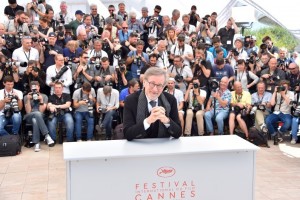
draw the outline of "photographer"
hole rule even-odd
[[[26,94],[30,92],[31,90],[29,86],[32,81],[36,81],[39,83],[39,87],[45,94],[50,91],[47,89],[45,92],[46,80],[46,73],[38,68],[36,64],[36,61],[32,60],[29,60],[27,68],[23,75],[22,80],[23,90],[23,94]]]
[[[177,55],[174,59],[174,65],[168,68],[168,73],[170,78],[171,77],[175,79],[176,83],[179,87],[179,89],[185,93],[187,86],[188,82],[192,81],[193,75],[190,67],[186,65],[183,64],[183,60],[181,56]]]
[[[174,60],[174,57],[178,55],[183,59],[185,66],[186,64],[189,68],[190,66],[190,61],[192,61],[194,59],[192,47],[190,45],[186,44],[185,43],[185,37],[183,34],[179,34],[177,38],[177,44],[176,44],[171,47],[170,54],[170,60]]]
[[[271,112],[271,107],[272,107],[270,102],[271,102],[272,95],[270,92],[264,91],[266,90],[266,86],[264,82],[262,81],[261,81],[257,83],[257,92],[253,93],[251,96],[252,109],[250,114],[254,114],[255,124],[255,126],[258,130],[265,131],[264,129],[266,128],[265,121],[266,116]]]
[[[141,70],[145,65],[145,64],[149,62],[149,58],[147,54],[143,52],[144,44],[145,43],[141,40],[138,40],[136,46],[136,51],[130,51],[126,60],[126,65],[129,66],[133,78],[139,78]]]
[[[5,129],[6,124],[11,124],[13,125],[11,134],[13,134],[18,135],[22,119],[20,110],[21,112],[23,105],[22,101],[23,97],[23,96],[22,92],[13,88],[14,86],[14,81],[12,77],[10,76],[5,76],[3,80],[4,87],[5,88],[0,90],[0,136],[1,136],[9,134]]]
[[[12,51],[21,46],[21,41],[25,33],[28,36],[30,33],[27,23],[25,23],[26,17],[26,13],[23,11],[20,10],[16,12],[16,15],[14,19],[8,20],[5,24],[5,34],[9,35],[8,36],[6,39],[11,43],[12,43],[12,46],[10,50],[12,50]]]
[[[99,65],[102,58],[104,57],[108,57],[108,54],[103,50],[102,49],[102,43],[103,41],[99,39],[95,39],[97,40],[94,40],[93,44],[93,48],[92,50],[88,50],[87,52],[89,59],[89,63],[95,65]]]
[[[129,40],[129,38],[130,34],[134,31],[130,30],[129,29],[128,24],[125,20],[122,24],[122,29],[120,30],[118,30],[118,36],[121,43]]]
[[[6,76],[12,76],[14,81],[14,83],[18,83],[19,81],[18,67],[14,64],[16,63],[11,62],[11,59],[7,60],[5,56],[0,56],[0,86],[1,90],[4,86],[3,85],[3,78]]]
[[[158,57],[156,65],[157,66],[164,69],[167,69],[170,65],[168,57],[168,54],[166,50],[167,44],[168,43],[164,40],[159,40],[157,44],[157,48],[152,52],[157,55],[158,55]],[[150,60],[150,57],[149,58]]]
[[[272,41],[270,37],[269,36],[265,36],[262,40],[263,45],[262,43],[260,46],[260,48],[258,54],[259,58],[261,55],[261,54],[266,53],[272,58],[276,58],[277,60],[279,51],[278,47],[274,46]]]
[[[138,39],[138,34],[134,32],[130,33],[128,41],[126,41],[120,42],[121,46],[122,53],[121,54],[121,58],[125,59],[127,58],[130,51],[135,51],[137,50],[136,47]]]
[[[96,101],[95,96],[96,98],[95,90],[92,88],[90,83],[86,82],[82,84],[82,88],[80,88],[74,91],[72,99],[73,99],[73,107],[75,108],[75,112],[74,116],[75,120],[75,130],[77,142],[81,142],[82,134],[82,124],[83,118],[86,120],[87,124],[87,141],[91,141],[91,140],[93,136],[94,128],[94,105]]]
[[[14,50],[12,57],[13,61],[18,62],[26,62],[26,63],[30,60],[35,60],[37,63],[37,67],[40,68],[40,65],[39,61],[40,59],[39,54],[37,49],[31,47],[32,43],[32,40],[30,36],[26,36],[22,38],[22,47],[18,48],[19,49]],[[23,66],[19,67],[19,74],[22,76],[26,70],[27,65],[25,66]]]
[[[72,66],[72,71],[74,83],[75,84],[74,87],[75,90],[81,88],[81,87],[84,82],[88,82],[91,84],[93,81],[94,83],[94,78],[95,74],[94,67],[88,65],[88,55],[84,50],[80,55],[79,60],[80,58],[79,64],[76,66]]]
[[[60,12],[56,13],[54,17],[54,19],[63,25],[65,24],[69,24],[72,20],[73,22],[73,16],[68,11],[67,13],[68,9],[66,1],[61,1],[60,6]]]
[[[293,116],[291,126],[291,131],[292,139],[290,143],[293,145],[297,143],[298,139],[298,136],[297,136],[300,130],[299,129],[299,122],[300,108],[299,93],[297,95],[297,99],[294,112],[293,111]]]
[[[115,75],[114,71],[113,66],[111,66],[107,57],[103,57],[101,60],[101,64],[99,68],[95,67],[94,71],[95,73],[95,77],[94,88],[97,89],[100,87],[105,87],[103,86],[108,85],[112,86],[112,85],[115,80]]]
[[[229,81],[227,77],[223,77],[220,81],[220,83],[218,83],[216,79],[210,81],[209,86],[212,91],[212,92],[206,106],[206,111],[204,115],[205,119],[206,126],[206,130],[209,135],[213,135],[214,131],[213,123],[213,119],[215,121],[218,127],[218,135],[223,135],[224,133],[224,119],[228,118],[229,111],[229,107],[232,97],[232,96],[231,92],[227,89]]]
[[[168,15],[164,15],[162,18],[162,22],[163,22],[161,26],[158,31],[158,41],[163,40],[165,40],[167,35],[167,31],[172,28],[172,25],[170,23],[170,17]],[[147,37],[148,39],[148,36]]]
[[[87,36],[88,39],[92,39],[95,35],[98,35],[98,28],[96,26],[92,25],[92,16],[88,14],[87,14],[83,16],[83,24],[79,25],[76,31],[76,35],[78,35],[79,31],[82,30],[86,30]]]
[[[75,20],[71,21],[69,24],[70,28],[72,29],[73,35],[76,35],[76,32],[79,25],[81,25],[84,13],[80,10],[77,10],[75,13]]]
[[[198,78],[200,82],[200,86],[199,87],[208,91],[207,88],[208,84],[208,80],[211,74],[212,68],[210,61],[205,60],[205,51],[202,49],[198,49],[198,47],[195,51],[195,61],[193,66],[192,67],[193,76]]]
[[[230,51],[233,47],[233,41],[234,35],[238,33],[239,31],[239,30],[236,24],[234,19],[231,17],[230,17],[227,22],[226,26],[224,28],[220,28],[217,35],[218,35],[221,41],[223,47],[228,51]],[[233,29],[232,27],[233,25]]]
[[[149,68],[154,67],[159,67],[157,66],[157,62],[158,56],[155,54],[150,54],[149,59],[149,63],[148,63],[141,69],[140,76],[140,83],[143,83],[145,71],[146,72]],[[166,68],[165,69],[166,71]]]
[[[232,95],[231,104],[230,104],[232,109],[229,115],[229,132],[232,136],[234,133],[235,125],[235,121],[236,119],[241,129],[247,138],[249,137],[248,130],[246,122],[244,122],[248,119],[246,118],[250,111],[251,105],[251,96],[249,92],[245,91],[243,91],[241,82],[237,81],[235,82],[234,83],[234,91],[231,92]]]
[[[15,13],[20,10],[23,11],[24,11],[24,7],[17,4],[17,0],[8,0],[9,5],[4,8],[4,14],[9,18],[7,19],[11,19],[15,18]]]
[[[93,24],[96,28],[97,26],[98,31],[97,33],[101,35],[103,32],[103,31],[105,24],[105,20],[103,16],[98,13],[98,11],[97,4],[92,4],[94,3],[90,4],[90,14],[92,18],[92,26]]]
[[[119,63],[115,68],[115,80],[116,88],[118,91],[122,91],[125,87],[127,87],[129,81],[133,79],[131,73],[127,71],[125,63],[125,60],[121,60],[117,63]]]
[[[72,103],[70,94],[64,93],[63,92],[63,83],[62,83],[58,81],[54,83],[54,94],[52,94],[49,98],[48,102],[47,109],[50,113],[48,120],[48,125],[49,133],[51,137],[54,140],[56,140],[56,132],[57,122],[64,122],[66,129],[67,142],[71,142],[75,139],[73,137],[74,127],[74,121],[71,112],[72,108],[71,107],[71,103]]]
[[[123,19],[120,15],[113,13],[115,12],[115,8],[114,5],[109,5],[108,7],[108,11],[110,15],[106,19],[106,23],[109,17],[112,20],[112,25],[116,27],[117,27],[118,30],[121,30],[122,28]]]
[[[288,68],[289,72],[287,72],[286,77],[286,79],[290,81],[290,89],[288,90],[293,91],[295,91],[293,92],[298,93],[298,97],[299,99],[300,87],[300,75],[299,66],[295,63],[290,63]]]
[[[186,14],[185,13],[182,17],[183,24],[182,29],[182,33],[186,35],[187,38],[192,32],[196,32],[196,27],[193,25],[189,24],[190,18],[190,16]]]
[[[72,83],[72,72],[69,68],[68,66],[64,66],[64,59],[62,54],[57,54],[55,57],[55,65],[52,65],[47,68],[46,75],[46,83],[50,88],[51,86],[51,90],[50,94],[53,94],[54,86],[55,82],[59,80],[59,81],[63,83],[64,87],[63,92],[66,93],[70,94],[70,90],[69,87]]]
[[[136,92],[140,90],[140,86],[139,82],[135,79],[131,79],[128,83],[128,87],[121,90],[119,100],[119,104],[120,108],[123,108],[124,106],[124,102],[127,96]]]
[[[197,26],[197,22],[201,22],[201,18],[200,18],[199,14],[196,13],[197,9],[197,8],[194,4],[191,8],[191,10],[189,14],[190,18],[189,20],[189,24],[190,24],[196,27]]]
[[[227,50],[223,47],[221,45],[221,41],[219,37],[214,37],[212,40],[212,44],[214,45],[207,50],[212,53],[214,58],[218,57],[217,56],[216,50],[217,48],[221,48],[223,52],[223,58],[226,58],[228,54],[227,55]]]
[[[48,36],[48,43],[44,43],[43,46],[44,54],[43,52],[44,58],[44,62],[41,62],[42,66],[42,69],[45,73],[47,69],[50,66],[55,64],[55,56],[58,54],[63,54],[63,49],[59,46],[56,44],[57,38],[55,33],[54,32],[50,32]]]
[[[97,92],[97,101],[96,105],[97,111],[100,115],[99,122],[99,126],[104,128],[106,131],[106,140],[110,140],[112,136],[112,122],[113,118],[116,114],[116,111],[119,107],[119,93],[116,89],[112,89],[112,87],[107,85],[102,88],[100,88]],[[104,114],[104,119],[103,117]]]
[[[152,16],[149,16],[146,22],[145,26],[145,30],[147,30],[149,34],[148,33],[148,37],[153,36],[155,38],[159,37],[158,36],[158,32],[162,25],[162,16],[160,14],[161,10],[161,6],[157,5],[156,5],[154,9],[154,12]]]
[[[188,102],[188,107],[186,117],[186,121],[184,134],[188,136],[192,135],[191,134],[192,123],[194,115],[195,114],[197,122],[198,131],[198,135],[200,136],[204,135],[204,119],[203,119],[205,111],[204,109],[205,105],[204,105],[206,97],[206,91],[201,89],[200,88],[200,83],[198,78],[194,76],[193,81],[193,82],[189,84],[188,88],[185,94],[185,101]]]
[[[228,53],[228,57],[227,57],[232,67],[237,65],[237,61],[242,59],[246,61],[248,57],[248,55],[246,51],[243,46],[243,42],[244,42],[242,38],[236,38],[234,44],[235,48],[234,48]]]
[[[286,76],[285,72],[278,68],[277,67],[277,59],[275,58],[271,58],[268,63],[268,65],[269,67],[261,71],[261,80],[265,81],[267,86],[267,91],[274,91],[274,88],[276,84],[277,86],[280,80],[285,80]]]
[[[272,96],[271,102],[271,106],[275,106],[272,114],[268,115],[265,121],[270,135],[274,137],[274,145],[278,145],[279,144],[277,143],[282,141],[281,135],[282,135],[286,132],[287,132],[291,125],[292,121],[291,109],[291,105],[290,102],[295,100],[294,99],[294,93],[288,90],[290,83],[288,80],[281,80],[279,86],[275,87],[275,89]],[[278,127],[278,123],[279,121],[283,122],[283,124],[279,130],[277,132]],[[275,60],[277,59],[273,58],[271,58]]]
[[[246,64],[244,59],[239,59],[237,62],[237,69],[235,72],[235,80],[241,82],[242,86],[242,89],[245,91],[252,92],[253,94],[253,88],[257,83],[259,80],[259,78],[253,73],[246,68]]]
[[[286,55],[287,53],[287,49],[283,47],[279,49],[279,58],[277,60],[277,67],[285,72],[287,72],[289,64],[292,62],[289,58],[285,57],[288,55]]]
[[[119,3],[118,6],[119,12],[118,10],[117,14],[122,17],[123,21],[127,21],[128,19],[128,15],[125,9],[125,4],[123,3]]]
[[[213,64],[212,70],[211,77],[215,77],[220,81],[222,77],[228,77],[230,83],[231,82],[234,80],[234,74],[233,69],[230,65],[226,64],[223,58],[221,58],[216,60],[216,64],[214,66]]]
[[[79,48],[78,42],[74,40],[72,40],[68,42],[66,46],[63,50],[63,54],[65,62],[65,64],[68,64],[68,60],[69,61],[73,63],[78,63],[79,61],[79,56],[83,50],[80,46]]]
[[[45,15],[46,9],[44,5],[42,4],[42,0],[32,0],[32,2],[27,3],[26,7],[26,11],[28,15],[31,20],[31,23],[35,23],[38,22],[39,17],[44,17]]]
[[[43,18],[39,18],[39,25],[37,29],[41,38],[46,38],[47,40],[47,36],[48,37],[50,33],[54,31],[52,27],[49,27],[49,25],[48,18],[46,17],[41,17]]]
[[[32,141],[35,145],[34,151],[36,152],[40,151],[40,145],[39,143],[40,139],[40,135],[41,133],[44,137],[45,135],[45,140],[47,143],[49,147],[53,147],[55,145],[53,140],[52,139],[49,134],[49,132],[44,120],[44,113],[46,109],[48,101],[48,97],[44,94],[40,93],[40,87],[38,82],[33,80],[30,84],[31,92],[28,93],[24,98],[24,102],[26,114],[23,119],[28,123],[32,124],[33,132],[33,139]]]
[[[254,51],[252,51],[249,56],[250,58],[246,60],[246,64],[249,66],[247,66],[248,70],[255,74],[259,77],[260,77],[263,64],[261,60],[258,56],[256,52]],[[263,68],[264,70],[266,67]],[[268,58],[267,58],[268,60],[270,59]],[[265,57],[264,59],[266,59]]]
[[[143,24],[142,22],[136,19],[136,17],[137,17],[135,12],[130,12],[129,15],[128,26],[129,30],[131,30],[139,34],[140,34],[144,31]]]
[[[247,48],[245,44],[245,48],[247,52],[249,57],[250,57],[251,52],[255,52],[257,56],[259,49],[259,48],[256,44],[256,36],[252,36],[248,37],[249,39],[250,40],[246,42],[250,45],[248,46]]]

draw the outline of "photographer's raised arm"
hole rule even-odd
[[[277,89],[277,88],[276,86],[272,95],[271,102],[270,102],[272,107],[276,105]]]

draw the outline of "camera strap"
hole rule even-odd
[[[242,98],[243,94],[239,95],[238,96],[235,92],[235,97],[238,103],[240,103],[240,102]]]
[[[9,94],[9,91],[6,95],[6,90],[5,89],[3,90],[4,94],[4,99],[7,95],[12,94],[13,94],[13,88],[12,90]]]

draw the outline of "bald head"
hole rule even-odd
[[[225,77],[221,78],[219,86],[221,90],[226,90],[227,89],[229,80],[228,77]]]
[[[242,92],[243,91],[241,82],[237,81],[235,81],[234,84],[234,89],[236,93],[237,94],[241,94]]]

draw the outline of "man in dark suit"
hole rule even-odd
[[[156,138],[171,137],[178,138],[182,135],[182,130],[178,116],[177,103],[175,97],[163,91],[164,88],[167,82],[167,74],[165,70],[158,68],[149,68],[144,75],[144,79],[143,84],[145,89],[140,92],[137,92],[130,95],[126,98],[124,108],[124,116],[123,114],[124,121],[124,135],[127,140],[131,140],[139,138]]]

